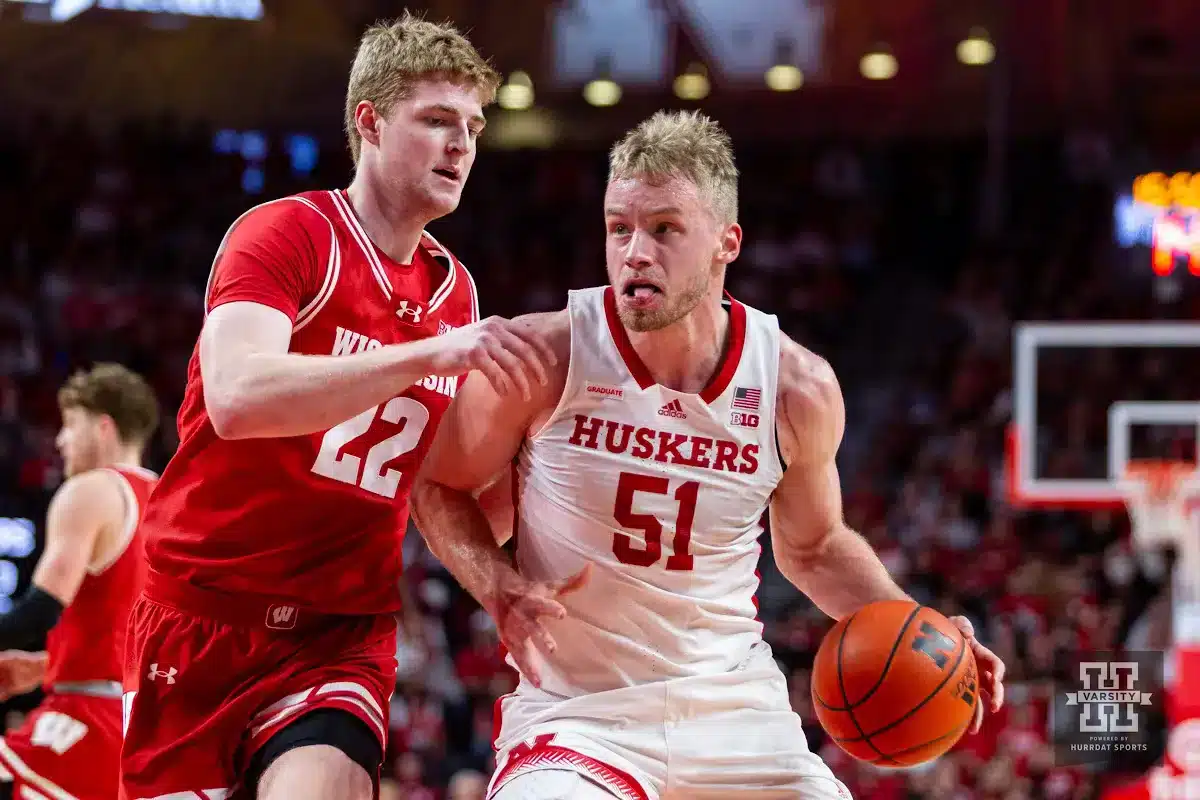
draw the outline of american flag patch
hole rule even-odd
[[[736,387],[732,403],[732,408],[755,411],[759,409],[761,401],[761,390],[757,388]]]

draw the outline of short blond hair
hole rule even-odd
[[[716,121],[696,111],[659,111],[629,132],[611,150],[609,161],[609,181],[644,175],[658,177],[682,177],[691,180],[709,200],[716,216],[725,223],[736,223],[738,206],[738,172],[735,165],[730,137]]]
[[[345,125],[353,162],[357,165],[361,150],[361,139],[355,121],[355,111],[361,101],[371,101],[381,115],[387,115],[396,103],[409,96],[415,83],[423,78],[444,77],[474,85],[478,89],[482,105],[489,105],[494,99],[501,77],[465,37],[451,23],[431,23],[407,12],[395,21],[376,23],[367,29],[361,38],[350,73],[345,108]]]

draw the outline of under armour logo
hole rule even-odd
[[[424,309],[420,303],[406,300],[400,300],[397,305],[396,315],[403,321],[407,322],[413,325],[420,325]]]
[[[147,679],[153,681],[160,677],[165,678],[168,684],[176,684],[175,676],[178,671],[174,666],[164,671],[158,669],[158,663],[156,662],[151,664]]]
[[[266,626],[272,629],[283,630],[296,628],[297,610],[295,606],[285,605],[274,605],[268,608],[267,613]]]

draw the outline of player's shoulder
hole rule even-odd
[[[529,313],[514,318],[514,322],[527,326],[531,332],[550,345],[556,354],[565,358],[570,354],[570,340],[571,324],[569,312],[565,308],[554,311]]]
[[[844,422],[844,402],[840,386],[833,368],[827,360],[785,335],[780,336],[780,357],[778,387],[779,403],[784,426],[798,433],[828,426],[835,429],[839,440]]]
[[[102,467],[81,472],[66,479],[57,489],[51,502],[56,508],[82,511],[87,510],[99,514],[124,503],[124,491],[121,485],[122,476],[114,470]]]
[[[328,236],[332,226],[329,214],[323,207],[325,192],[308,192],[273,199],[252,207],[243,212],[231,228],[231,232],[239,229],[244,233],[259,233],[269,230],[280,234],[303,233]]]

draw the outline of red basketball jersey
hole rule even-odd
[[[357,614],[387,613],[399,609],[398,581],[411,482],[443,414],[457,390],[459,378],[427,378],[392,399],[324,431],[297,437],[227,440],[218,437],[206,413],[198,345],[190,361],[188,383],[178,418],[180,444],[151,500],[144,525],[150,570],[216,591],[264,595],[326,613]],[[424,236],[410,265],[393,261],[370,241],[342,191],[306,193],[273,201],[247,211],[227,233],[213,265],[206,296],[206,311],[228,302],[251,301],[277,308],[293,321],[291,353],[340,356],[441,334],[479,319],[474,281],[460,263],[429,235]]]
[[[121,537],[123,543],[108,563],[91,567],[72,603],[65,608],[58,622],[47,635],[48,664],[43,684],[48,688],[57,683],[106,680],[120,682],[123,674],[125,638],[130,610],[142,587],[144,572],[143,536],[139,524],[158,476],[149,470],[135,467],[113,466],[104,468],[118,476],[126,498],[126,518]]]

